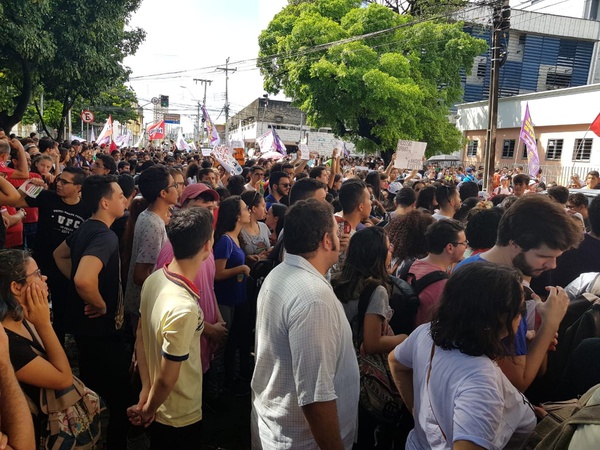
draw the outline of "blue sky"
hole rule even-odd
[[[207,106],[214,120],[220,123],[224,122],[224,114],[217,120],[225,101],[225,77],[223,71],[216,71],[212,66],[224,67],[226,58],[230,56],[231,67],[237,67],[238,71],[229,75],[229,103],[233,114],[264,93],[261,77],[253,62],[239,62],[256,58],[258,53],[258,36],[277,12],[287,4],[287,0],[172,0],[166,2],[162,0],[144,0],[140,8],[134,15],[130,24],[145,29],[147,34],[146,40],[135,55],[126,59],[125,64],[132,69],[130,84],[136,92],[141,106],[159,95],[170,95],[171,112],[182,114],[182,124],[186,130],[191,130],[191,122],[183,116],[195,114],[196,99],[201,101],[204,93],[202,85],[194,83],[193,78],[213,80],[207,91]],[[146,111],[146,121],[151,120],[150,112]],[[167,73],[161,76],[147,77],[151,75]]]

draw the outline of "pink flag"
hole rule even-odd
[[[526,109],[519,137],[524,143],[527,149],[528,162],[529,168],[529,175],[534,178],[537,177],[539,171],[540,165],[534,129],[528,106],[526,103]]]

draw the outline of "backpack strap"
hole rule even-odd
[[[418,280],[416,280],[415,275],[411,273],[408,274],[412,276],[411,284],[417,295],[418,295],[426,288],[430,285],[438,281],[444,280],[449,278],[449,275],[444,271],[440,270],[438,271],[434,271],[425,275]]]
[[[367,282],[360,295],[358,303],[358,311],[357,316],[358,324],[358,332],[356,337],[360,343],[362,342],[362,338],[364,319],[371,298],[374,292],[378,285],[377,283],[371,281]]]
[[[411,267],[412,267],[412,265],[416,260],[416,258],[407,258],[399,263],[400,265],[397,271],[396,277],[406,281]]]

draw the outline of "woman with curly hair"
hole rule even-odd
[[[536,424],[533,408],[505,376],[495,360],[514,355],[514,338],[522,316],[526,311],[521,272],[513,268],[489,263],[479,263],[461,267],[452,274],[445,287],[439,307],[431,323],[421,325],[389,355],[388,359],[395,382],[409,411],[413,411],[416,426],[409,434],[405,449],[437,448],[442,449],[520,448]]]
[[[434,220],[431,215],[423,213],[419,211],[411,211],[406,214],[393,218],[386,228],[390,242],[393,247],[392,260],[392,267],[391,274],[400,273],[402,267],[411,264],[415,259],[424,258],[427,254],[425,235],[427,228]]]

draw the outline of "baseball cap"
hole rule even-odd
[[[472,173],[473,171],[474,170],[470,167],[466,169],[467,174],[468,173]]]
[[[403,187],[402,183],[398,181],[393,181],[395,182],[390,183],[387,190],[389,193],[394,195]]]
[[[219,201],[220,197],[218,193],[203,183],[196,183],[187,186],[184,190],[181,196],[180,201],[180,205],[184,205],[188,199],[195,199],[199,195],[204,192],[208,192],[212,196],[214,201]]]

